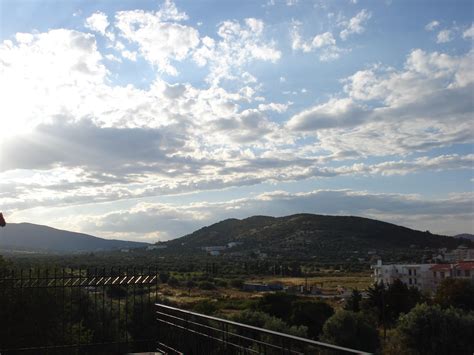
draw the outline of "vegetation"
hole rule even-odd
[[[328,319],[324,325],[321,340],[329,343],[364,351],[371,352],[375,352],[379,346],[379,338],[377,328],[366,317],[359,313],[355,313],[350,311],[341,310]]]
[[[474,282],[464,279],[458,279],[446,278],[438,287],[434,299],[436,303],[440,305],[445,308],[451,306],[462,309],[468,311],[474,311]]]
[[[391,342],[387,348],[387,352],[395,354],[402,350],[407,354],[454,355],[471,355],[474,351],[474,343],[472,336],[474,333],[474,313],[466,313],[460,310],[451,307],[444,309],[437,305],[430,306],[426,304],[420,304],[415,307],[407,314],[400,317]]]

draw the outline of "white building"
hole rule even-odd
[[[202,251],[203,250],[209,253],[213,251],[222,251],[227,249],[227,246],[205,246],[207,247],[202,247]]]
[[[434,291],[443,280],[449,277],[454,278],[469,279],[474,282],[474,261],[460,261],[456,263],[434,264],[391,264],[383,265],[381,260],[378,260],[377,264],[371,267],[374,271],[374,281],[378,283],[382,282],[386,284],[392,284],[397,278],[408,286],[412,286],[424,291]]]
[[[449,252],[445,252],[444,256],[444,260],[448,262],[465,261],[474,261],[474,249],[461,245],[458,248],[453,250]]]
[[[434,264],[391,264],[383,265],[381,260],[378,260],[377,264],[372,267],[374,271],[374,281],[378,283],[382,282],[386,284],[391,284],[397,279],[398,279],[408,286],[412,286],[422,290],[433,290],[433,282],[431,268]]]

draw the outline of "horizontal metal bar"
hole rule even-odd
[[[194,322],[190,320],[185,318],[181,318],[176,316],[161,312],[157,312],[155,313],[160,314],[186,323],[186,325],[190,324],[213,330],[221,334],[225,334],[239,338],[248,341],[268,347],[272,347],[277,349],[281,349],[281,346],[265,342],[254,338],[250,338],[239,334],[234,333],[200,323]],[[293,352],[296,354],[302,354],[297,352]],[[160,320],[160,318],[157,319]]]
[[[106,277],[88,276],[90,277],[75,276],[51,278],[37,278],[31,277],[0,279],[0,288],[52,288],[75,287],[93,287],[102,286],[121,285],[125,284],[130,285],[156,285],[157,275],[149,275],[146,277],[137,277],[137,275],[129,275],[127,276],[122,276],[113,278],[111,277],[104,278]]]
[[[185,326],[178,325],[174,323],[159,319],[156,320],[160,322],[167,324],[171,326],[179,328],[199,335],[204,337],[218,341],[223,343],[228,344],[242,350],[258,353],[258,351],[253,350],[253,349],[241,346],[242,345],[235,344],[231,342],[225,341],[219,338],[214,337],[204,333],[199,332],[195,330],[184,327]]]
[[[211,316],[201,314],[186,310],[184,310],[174,307],[156,303],[155,306],[170,310],[175,312],[192,315],[198,317],[219,322],[225,324],[233,325],[234,326],[244,328],[255,331],[272,335],[283,338],[290,339],[294,341],[299,342],[318,347],[321,347],[329,349],[342,351],[350,353],[359,354],[369,355],[370,353],[326,343],[291,335],[278,332],[257,327],[244,324]]]

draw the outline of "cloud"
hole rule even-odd
[[[474,24],[471,24],[471,26],[463,32],[462,37],[465,39],[469,39],[467,38],[473,39],[474,37]]]
[[[200,44],[199,32],[192,27],[180,24],[181,21],[187,20],[187,16],[184,12],[179,12],[172,1],[166,1],[157,12],[139,10],[127,11],[121,11],[115,14],[115,26],[120,31],[120,35],[132,43],[136,43],[142,56],[157,68],[159,72],[163,72],[167,74],[176,76],[178,72],[171,62],[175,61],[180,62],[187,58],[190,53]]]
[[[96,12],[86,19],[85,23],[85,27],[94,31],[98,32],[103,35],[106,35],[106,30],[109,25],[109,21],[108,20],[107,15],[102,12]]]
[[[317,51],[319,53],[319,57],[320,61],[326,62],[338,59],[342,53],[346,52],[347,50],[340,48],[336,45],[336,40],[331,32],[326,32],[316,35],[312,39],[307,41],[303,40],[300,34],[300,23],[295,22],[291,31],[292,47],[293,50],[296,51],[300,50],[306,53]]]
[[[446,43],[452,41],[454,37],[453,31],[452,30],[444,29],[446,30],[441,30],[437,35],[437,43]]]
[[[266,41],[264,33],[265,24],[262,20],[253,18],[246,18],[242,23],[235,21],[225,21],[220,24],[217,32],[219,39],[216,40],[206,36],[202,40],[202,45],[193,52],[193,60],[200,66],[208,65],[210,72],[207,78],[208,82],[215,86],[219,85],[222,80],[236,80],[242,73],[243,68],[254,61],[266,61],[274,63],[280,59],[281,53],[276,47],[276,43],[272,40]]]
[[[366,23],[372,16],[371,12],[370,12],[365,9],[363,9],[348,21],[343,21],[339,24],[344,28],[340,33],[340,38],[343,40],[347,40],[348,37],[354,34],[360,34],[365,31],[365,27],[364,27]]]
[[[287,125],[289,129],[297,131],[311,131],[339,127],[337,128],[347,127],[360,124],[364,120],[367,115],[364,108],[349,98],[343,99],[332,99],[326,103],[315,106],[300,113],[294,116],[289,120]]]
[[[461,56],[452,56],[436,52],[428,53],[421,50],[414,50],[408,55],[404,69],[398,71],[391,68],[385,69],[377,67],[357,72],[345,80],[344,90],[348,96],[330,100],[294,115],[286,126],[293,131],[314,132],[323,148],[333,152],[356,151],[363,155],[407,154],[417,150],[422,151],[458,143],[467,143],[472,141],[471,115],[473,110],[472,93],[474,82],[474,73],[471,64],[473,51]]]
[[[7,40],[0,44],[0,91],[2,95],[2,104],[0,108],[0,115],[2,119],[2,130],[10,135],[28,131],[40,123],[49,122],[54,115],[60,114],[64,107],[75,107],[80,111],[87,108],[80,105],[81,98],[88,94],[105,80],[108,74],[108,70],[102,62],[103,58],[97,47],[95,39],[93,35],[71,30],[57,29],[42,33],[17,33],[15,41]]]
[[[139,202],[126,209],[113,209],[104,213],[86,213],[70,217],[67,211],[61,212],[67,216],[64,221],[58,220],[56,226],[75,226],[76,230],[105,237],[144,240],[164,240],[181,236],[202,227],[227,218],[244,218],[254,215],[282,216],[297,213],[309,213],[339,215],[355,215],[378,219],[422,230],[428,229],[436,233],[448,233],[473,232],[471,222],[474,213],[472,205],[472,193],[459,194],[440,199],[430,199],[418,195],[377,193],[349,190],[316,190],[302,193],[291,193],[284,191],[271,191],[252,197],[224,201],[181,204],[169,203],[151,203]],[[34,220],[35,212],[31,211],[12,216],[16,221],[28,216],[28,220]],[[42,211],[36,218],[46,219],[50,211]]]
[[[425,26],[425,30],[429,31],[433,31],[435,29],[440,25],[439,21],[435,20],[432,21]]]

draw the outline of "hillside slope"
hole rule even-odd
[[[413,250],[436,249],[442,247],[454,248],[463,242],[457,239],[414,230],[392,224],[371,219],[349,216],[336,216],[305,214],[298,214],[279,218],[263,216],[256,216],[241,220],[235,219],[225,220],[201,229],[183,237],[167,242],[169,249],[177,249],[183,252],[199,249],[206,246],[218,246],[225,245],[230,242],[241,242],[239,246],[224,251],[224,253],[249,253],[257,251],[266,253],[270,256],[315,257],[347,257],[359,253],[376,252],[381,255],[388,255],[392,252],[399,253],[406,250],[408,255]]]
[[[85,234],[56,229],[46,226],[27,223],[10,223],[4,228],[0,230],[0,249],[7,250],[66,253],[77,252],[88,252],[102,250],[109,250],[123,248],[128,248],[145,247],[148,243],[104,239]]]

